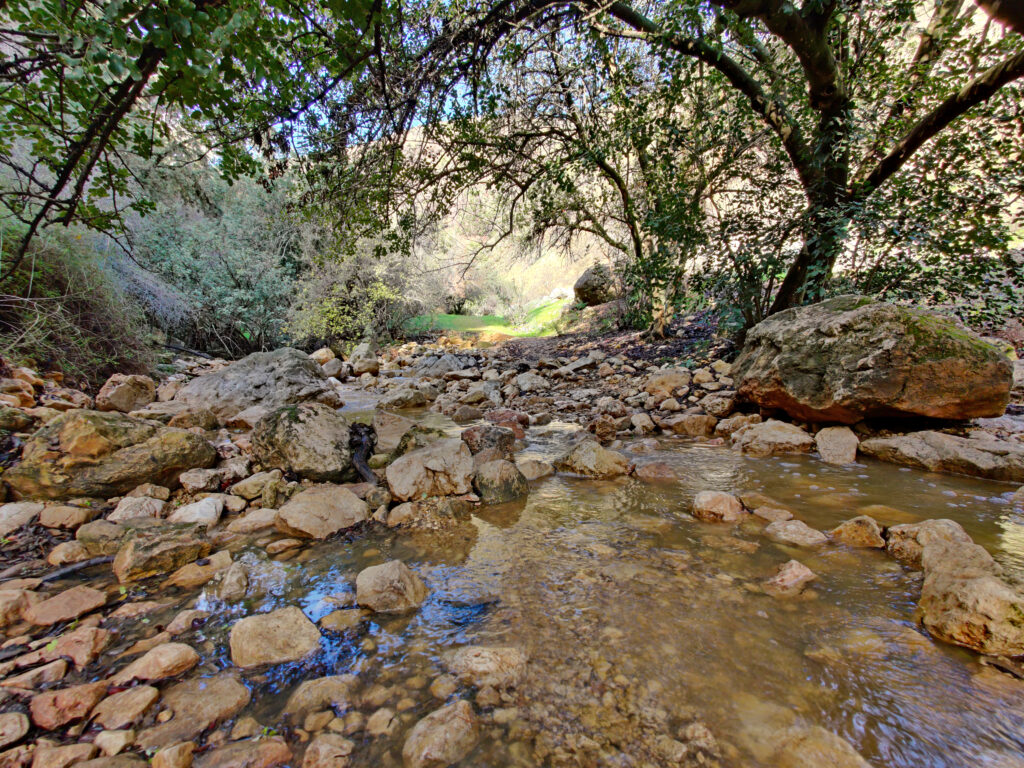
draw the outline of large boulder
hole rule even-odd
[[[881,460],[930,471],[962,474],[1002,481],[1024,482],[1024,444],[1000,440],[990,437],[968,438],[932,431],[923,431],[909,434],[863,440],[858,448],[862,454]]]
[[[400,560],[392,560],[382,564],[366,568],[357,575],[356,584],[356,600],[359,605],[378,613],[401,613],[418,607],[428,597],[428,589],[420,577]]]
[[[474,478],[474,486],[482,502],[486,504],[497,504],[512,501],[527,495],[529,491],[528,481],[515,464],[510,461],[500,459],[483,463],[478,469]]]
[[[252,434],[252,450],[254,459],[266,469],[275,468],[319,482],[336,482],[355,479],[355,471],[351,465],[350,432],[346,419],[332,407],[316,402],[309,402],[276,409],[259,421]]]
[[[615,287],[613,277],[607,267],[601,264],[597,264],[586,270],[578,279],[574,285],[574,294],[577,302],[590,306],[595,306],[612,300],[615,296]]]
[[[347,529],[367,519],[370,514],[369,506],[346,487],[327,485],[301,491],[280,508],[274,520],[275,528],[288,535],[302,538],[325,539],[337,532]]]
[[[748,333],[745,347],[731,370],[740,398],[766,408],[780,409],[803,421],[853,423],[868,417],[921,416],[944,419],[965,419],[1002,414],[1008,402],[1014,369],[1004,353],[948,319],[921,309],[891,305],[860,296],[842,296],[806,307],[787,309],[761,322]]]
[[[175,397],[175,401],[187,403],[193,410],[204,408],[209,409],[223,423],[245,410],[257,406],[271,410],[296,403],[314,400],[336,407],[341,405],[341,400],[328,381],[319,365],[302,352],[291,348],[284,348],[269,352],[254,353],[216,372],[195,378],[182,388]]]
[[[379,371],[379,361],[377,355],[378,347],[374,341],[364,341],[355,347],[349,356],[348,361],[351,366],[355,376],[359,376],[366,373],[376,376]]]
[[[440,440],[433,444],[406,454],[395,460],[386,468],[386,478],[393,497],[398,500],[404,501],[432,496],[458,495],[470,492],[472,486],[473,462],[469,448],[460,438]]]
[[[203,437],[181,429],[163,427],[159,423],[133,418],[120,413],[83,410],[72,410],[53,419],[26,442],[21,462],[4,473],[4,479],[19,497],[61,499],[86,496],[106,498],[125,494],[144,482],[174,488],[181,473],[191,468],[212,466],[217,458],[216,451]]]

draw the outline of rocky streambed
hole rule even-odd
[[[26,446],[3,478],[16,498],[0,509],[5,561],[0,587],[0,766],[132,768],[150,759],[157,768],[393,766],[1011,766],[1024,765],[1021,592],[1024,569],[1024,501],[1016,483],[930,472],[874,460],[863,443],[903,436],[871,423],[824,429],[739,406],[727,362],[691,370],[604,353],[529,360],[456,342],[377,353],[368,344],[343,362],[324,349],[311,358],[289,349],[228,365],[184,361],[161,385],[128,376],[111,381],[95,400],[28,371],[13,371],[10,406],[0,416]],[[928,428],[937,438],[998,444],[1011,473],[1018,443],[1012,419]]]

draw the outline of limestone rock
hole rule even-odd
[[[319,365],[297,349],[283,348],[270,352],[254,353],[216,372],[197,377],[184,386],[175,397],[175,401],[187,403],[192,409],[207,408],[223,423],[247,409],[256,406],[272,410],[288,405],[314,400],[336,407],[342,404],[339,397],[324,375]]]
[[[746,514],[742,504],[734,495],[717,491],[701,491],[694,497],[692,513],[697,519],[708,522],[738,522]]]
[[[366,373],[376,376],[379,372],[380,363],[377,356],[378,348],[376,343],[372,341],[364,341],[356,346],[349,355],[348,362],[352,366],[353,374],[358,377]]]
[[[249,702],[251,695],[247,687],[231,674],[223,674],[210,678],[194,678],[171,687],[163,696],[163,705],[173,713],[173,719],[142,731],[138,736],[137,743],[142,750],[163,747],[185,741],[190,741],[209,728],[233,716]]]
[[[28,717],[22,713],[14,712],[0,714],[0,749],[4,749],[22,739],[28,732],[30,725]]]
[[[529,488],[527,479],[512,461],[500,460],[485,462],[478,468],[473,481],[475,490],[484,504],[496,504],[508,502],[528,495]]]
[[[897,525],[888,527],[886,549],[889,554],[908,567],[919,570],[923,567],[922,560],[924,547],[939,542],[970,544],[972,540],[959,524],[952,520],[944,519],[932,519],[916,523]]]
[[[340,531],[345,530],[369,518],[370,510],[368,505],[345,487],[328,485],[311,488],[296,494],[275,515],[275,525],[278,530],[290,536],[318,539],[324,539]]]
[[[30,712],[33,723],[39,727],[48,730],[53,730],[74,721],[84,718],[104,696],[107,688],[107,683],[101,681],[42,693],[33,697],[30,703]]]
[[[427,497],[464,494],[470,492],[473,469],[472,456],[467,445],[461,439],[445,439],[408,453],[392,462],[386,469],[386,478],[393,497],[401,501]]]
[[[173,487],[182,472],[191,468],[212,466],[217,456],[215,449],[202,437],[187,431],[163,427],[154,422],[139,420],[117,413],[82,410],[73,410],[55,418],[38,431],[26,442],[21,462],[4,472],[4,479],[19,496],[58,499],[86,496],[107,498],[127,493],[144,481]]]
[[[315,737],[306,750],[303,762],[303,768],[345,768],[349,763],[349,757],[355,747],[353,742],[336,733],[321,733]]]
[[[194,762],[195,768],[273,768],[290,763],[292,756],[291,750],[280,737],[238,741],[218,748],[203,755]]]
[[[794,595],[799,593],[807,583],[817,578],[816,574],[797,560],[791,560],[781,566],[775,575],[768,579],[764,584],[765,592],[777,597],[785,597]]]
[[[677,390],[689,388],[692,378],[692,373],[686,368],[675,368],[656,372],[649,375],[644,382],[643,388],[646,393],[654,397],[662,400],[672,397]]]
[[[104,728],[111,729],[120,729],[129,727],[139,720],[159,698],[160,694],[157,688],[147,685],[140,685],[125,690],[105,698],[92,712],[92,720]]]
[[[815,547],[826,543],[828,539],[824,533],[810,527],[801,521],[793,519],[794,520],[775,521],[766,526],[765,534],[777,541],[787,544],[804,547]]]
[[[527,661],[527,657],[519,648],[509,647],[466,646],[446,655],[446,666],[453,675],[463,682],[481,688],[489,686],[499,690],[517,687],[525,676]]]
[[[504,459],[512,460],[515,435],[511,429],[487,424],[482,424],[463,430],[460,436],[470,449],[471,453],[475,455],[489,449],[496,450]]]
[[[870,516],[862,515],[843,522],[829,533],[833,539],[850,546],[859,547],[885,549],[886,542],[882,535],[883,531],[881,526]]]
[[[555,468],[560,471],[593,477],[609,477],[628,474],[631,468],[629,461],[623,454],[604,448],[595,439],[586,439],[576,445],[568,452],[554,462]]]
[[[856,459],[859,440],[853,430],[847,427],[827,427],[818,431],[815,436],[815,443],[819,454],[822,460],[829,464],[840,465],[853,463]]]
[[[83,585],[79,585],[64,591],[51,598],[28,605],[23,613],[25,619],[33,624],[46,626],[74,619],[101,607],[106,604],[106,595],[101,591]]]
[[[395,451],[403,435],[415,426],[416,422],[404,416],[377,409],[374,414],[372,423],[377,437],[377,450],[383,453],[391,453]]]
[[[443,768],[459,761],[471,751],[479,739],[479,724],[471,705],[466,700],[460,700],[433,712],[420,720],[411,730],[402,749],[404,768]]]
[[[224,499],[213,496],[175,509],[166,519],[171,523],[193,523],[208,528],[218,524],[224,509]]]
[[[293,717],[298,723],[308,714],[329,709],[344,710],[353,705],[354,693],[359,680],[353,675],[335,675],[302,682],[289,697],[283,712]]]
[[[135,529],[129,532],[124,542],[117,551],[113,565],[114,574],[121,583],[144,579],[151,576],[172,573],[182,566],[209,554],[212,548],[211,543],[200,535],[200,526],[189,524],[179,524],[167,523],[155,527]]]
[[[126,413],[143,408],[153,402],[156,398],[156,384],[149,376],[137,375],[114,374],[104,384],[95,398],[96,409],[100,411],[117,411]]]
[[[847,741],[819,726],[807,727],[795,726],[782,733],[771,764],[777,768],[863,768],[870,768],[869,764],[859,755]]]
[[[554,468],[549,462],[533,459],[528,459],[517,462],[517,466],[527,481],[532,481],[544,478],[554,474]]]
[[[163,517],[168,503],[162,500],[143,496],[129,496],[122,499],[114,510],[105,517],[108,522],[118,523],[141,518],[148,518],[159,519]]]
[[[356,600],[359,605],[379,613],[401,613],[418,607],[427,597],[428,589],[419,576],[399,560],[392,560],[383,564],[366,568],[357,575],[356,584]]]
[[[762,407],[782,409],[795,418],[810,421],[829,421],[850,424],[868,417],[919,416],[946,419],[963,419],[1002,415],[1007,404],[1013,375],[1012,364],[1002,352],[944,317],[918,308],[892,305],[859,296],[841,296],[814,305],[785,310],[767,318],[748,332],[745,347],[731,370],[740,397]]]
[[[574,294],[576,302],[589,306],[594,306],[605,303],[614,299],[616,293],[614,279],[610,271],[604,264],[596,264],[583,272],[574,285]]]
[[[933,431],[923,431],[910,434],[881,438],[873,438],[862,441],[860,449],[863,454],[882,460],[929,471],[962,474],[1002,481],[1024,482],[1024,445],[992,438],[965,438]]]
[[[732,435],[733,445],[744,453],[759,457],[765,457],[773,455],[795,453],[806,453],[812,451],[815,445],[814,438],[803,430],[792,424],[771,419],[766,422],[748,425],[738,430]]]
[[[110,682],[115,685],[123,685],[134,680],[149,682],[158,681],[177,676],[195,667],[201,661],[197,652],[187,644],[171,642],[159,645],[153,648],[112,677]]]
[[[289,606],[264,614],[259,614],[242,619],[235,623],[230,632],[229,644],[233,663],[238,667],[247,668],[270,664],[277,664],[303,659],[320,649],[321,633],[297,606]]]
[[[287,406],[273,411],[258,422],[252,434],[252,448],[254,459],[265,467],[294,473],[317,482],[338,482],[355,479],[355,471],[351,465],[350,432],[346,419],[334,409],[321,403],[314,402]]]
[[[0,506],[0,537],[5,537],[19,528],[35,520],[44,511],[44,505],[36,502],[12,502]],[[10,474],[6,473],[5,478]]]

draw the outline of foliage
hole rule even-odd
[[[326,0],[298,5],[286,0],[86,0],[74,4],[58,0],[9,0],[0,6],[0,165],[8,174],[0,199],[24,226],[3,279],[17,266],[40,226],[77,221],[99,231],[117,233],[124,204],[142,213],[151,207],[144,197],[130,197],[131,155],[148,158],[172,137],[169,116],[186,115],[192,129],[218,134],[219,169],[228,180],[261,168],[250,148],[284,147],[289,133],[281,131],[282,121],[293,121],[309,111],[328,93],[343,88],[360,76],[373,49],[373,36],[385,9],[371,0]]]
[[[147,179],[147,195],[155,201],[152,214],[129,221],[133,257],[151,276],[123,262],[121,272],[155,324],[190,347],[234,357],[279,346],[284,339],[283,328],[297,277],[313,248],[311,229],[286,211],[287,193],[280,185],[269,192],[246,178],[229,186],[208,169],[188,171],[181,169],[165,178],[153,173]]]
[[[43,370],[60,370],[70,379],[80,381],[95,390],[114,372],[146,372],[154,363],[146,343],[147,334],[141,309],[118,289],[115,277],[94,250],[96,243],[87,236],[63,234],[36,240],[24,261],[14,273],[8,285],[13,292],[0,295],[0,353],[4,360]],[[6,239],[3,252],[5,263],[11,256]]]

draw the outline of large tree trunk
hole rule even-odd
[[[825,297],[833,270],[845,239],[849,218],[838,200],[818,204],[809,214],[803,247],[790,267],[768,312],[769,315],[795,306],[820,301]]]

